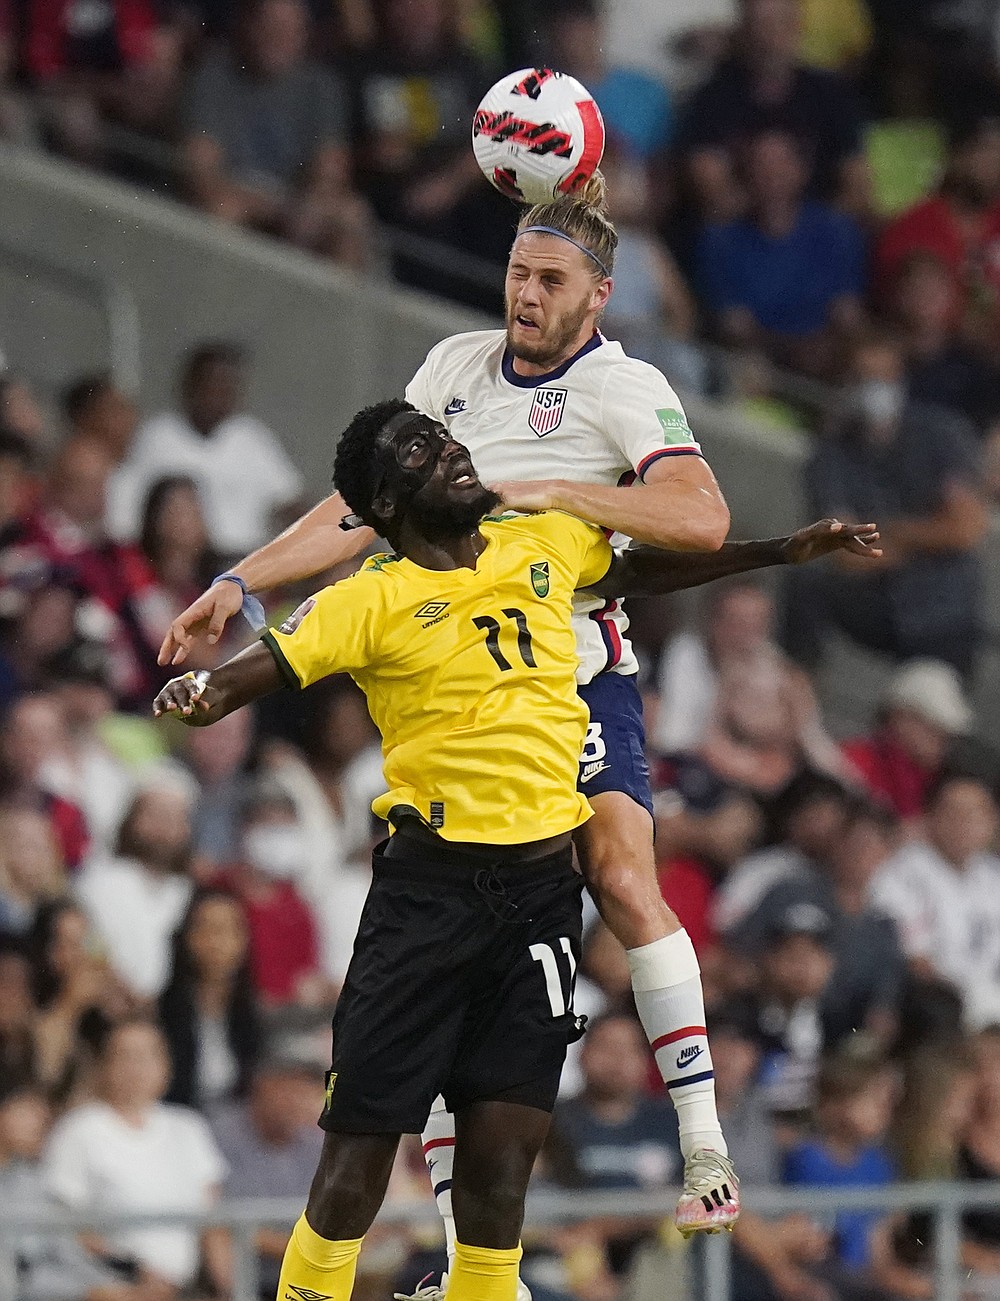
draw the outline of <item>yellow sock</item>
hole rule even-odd
[[[303,1213],[295,1225],[283,1258],[276,1301],[350,1301],[358,1257],[363,1239],[332,1241],[323,1238],[312,1229]]]
[[[445,1301],[516,1301],[518,1281],[518,1270],[522,1252],[520,1245],[512,1249],[500,1250],[469,1246],[456,1241],[454,1261],[449,1272]]]

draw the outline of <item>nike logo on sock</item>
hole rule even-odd
[[[676,1068],[683,1069],[687,1067],[700,1056],[703,1050],[702,1046],[692,1046],[683,1049],[676,1059]]]

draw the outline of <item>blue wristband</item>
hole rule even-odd
[[[222,581],[229,581],[238,585],[243,595],[241,614],[253,630],[258,631],[266,627],[267,621],[264,608],[259,599],[250,593],[244,580],[234,573],[226,572],[213,579],[212,586]]]

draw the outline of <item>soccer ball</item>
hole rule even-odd
[[[531,204],[544,203],[579,189],[596,170],[604,153],[605,127],[596,102],[582,84],[567,75],[548,68],[528,69],[506,75],[486,93],[475,113],[473,125],[473,148],[481,171],[496,188],[516,202]]]

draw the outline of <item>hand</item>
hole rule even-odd
[[[155,717],[160,718],[165,713],[176,712],[180,714],[183,721],[196,726],[204,725],[208,721],[204,716],[209,712],[212,702],[204,697],[211,690],[209,686],[209,675],[203,671],[196,673],[189,673],[173,679],[159,692],[153,703],[153,712]]]
[[[873,559],[881,558],[883,550],[873,545],[879,541],[880,535],[875,524],[846,524],[836,520],[825,519],[797,531],[782,545],[786,563],[801,564],[840,551]]]
[[[163,640],[158,655],[158,663],[163,666],[181,664],[189,654],[196,636],[206,631],[208,644],[216,644],[228,620],[242,609],[243,592],[237,583],[227,580],[215,584],[200,596],[175,619]]]
[[[542,480],[540,481],[505,481],[491,485],[494,491],[501,496],[504,508],[527,513],[533,513],[557,508],[558,480]]]

